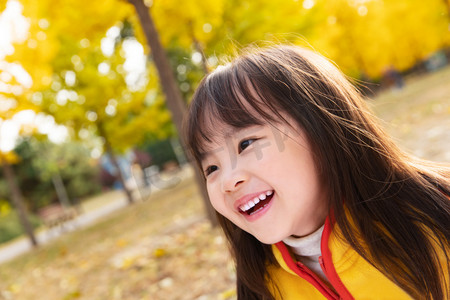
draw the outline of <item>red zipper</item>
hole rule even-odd
[[[324,261],[322,256],[319,256],[319,263],[322,270],[324,274],[328,280],[329,276],[327,273]],[[340,299],[344,299],[341,297],[334,291],[339,298]],[[329,281],[330,283],[331,285],[331,282]]]
[[[287,266],[299,276],[311,284],[325,297],[330,300],[336,300],[340,299],[339,295],[324,283],[315,273],[310,270],[300,262],[294,262],[286,246],[283,242],[278,242],[280,243],[275,244],[280,251]]]
[[[322,256],[319,256],[319,263],[323,272],[324,272],[325,276],[327,276],[328,279],[328,277],[325,266]]]
[[[341,299],[338,294],[334,291],[327,285],[325,284],[321,278],[320,278],[313,272],[302,263],[301,262],[297,262],[297,267],[310,276],[312,280],[308,280],[308,279],[302,276],[303,278],[307,280],[311,283],[317,288],[317,283],[324,291],[317,289],[328,299],[332,299],[336,300]],[[319,257],[319,262],[321,266],[322,270],[324,270],[324,269],[323,263],[321,259],[321,257]],[[314,280],[316,284],[315,284],[311,281]],[[326,275],[325,271],[324,271],[325,275]]]

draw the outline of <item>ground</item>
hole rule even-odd
[[[383,121],[383,125],[394,138],[399,146],[408,152],[419,157],[439,162],[450,162],[450,66],[437,72],[418,77],[414,77],[407,79],[407,86],[401,90],[394,89],[385,91],[373,99],[368,101],[374,111]]]
[[[0,266],[0,299],[34,300],[39,299],[53,300],[88,299],[160,299],[164,300],[181,299],[235,299],[234,284],[235,277],[231,258],[227,250],[226,242],[218,228],[211,228],[205,216],[201,200],[191,176],[172,188],[152,194],[148,199],[122,209],[106,217],[91,227],[67,234],[55,241]],[[389,90],[367,101],[381,119],[388,132],[393,135],[402,148],[421,157],[437,161],[450,162],[450,67],[433,74],[418,78],[408,78],[404,90]],[[103,199],[117,195],[105,194]]]
[[[217,228],[213,229],[205,217],[195,185],[191,176],[172,189],[158,192],[146,200],[116,212],[89,228],[65,235],[58,240],[0,266],[0,299],[137,299],[221,299],[233,294],[234,271],[224,240]]]

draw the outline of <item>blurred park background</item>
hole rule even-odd
[[[335,62],[345,74],[352,78],[388,131],[403,149],[422,158],[445,163],[450,162],[450,3],[446,0],[405,0],[393,1],[371,0],[232,0],[228,1],[120,0],[88,1],[80,0],[0,0],[0,299],[234,299],[234,271],[224,238],[210,220],[210,208],[205,209],[203,194],[197,184],[196,175],[183,152],[179,132],[184,109],[201,78],[244,46],[272,43],[291,43],[313,48]]]

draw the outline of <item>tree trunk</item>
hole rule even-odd
[[[188,25],[189,27],[189,31],[195,48],[197,52],[199,52],[201,55],[202,61],[201,59],[201,64],[204,75],[207,75],[209,73],[209,69],[207,60],[202,46],[196,37],[194,31],[192,21],[190,21]]]
[[[149,11],[149,7],[144,4],[143,0],[128,0],[135,8],[148,43],[151,49],[152,57],[158,72],[161,85],[166,98],[167,105],[172,115],[172,119],[175,124],[179,134],[181,135],[183,131],[183,118],[186,111],[186,107],[175,79],[173,72],[166,54],[160,42],[158,34]],[[202,196],[207,214],[213,226],[217,225],[217,221],[215,212],[208,199],[203,176],[196,166],[195,171],[196,180]]]
[[[14,171],[12,167],[8,162],[3,159],[2,162],[3,171],[9,187],[11,194],[11,199],[18,214],[21,223],[25,232],[28,236],[33,247],[37,247],[38,244],[35,236],[33,228],[28,219],[22,195],[20,190],[15,180],[15,176]]]
[[[149,45],[151,49],[152,57],[158,72],[161,85],[166,98],[167,105],[172,114],[172,118],[179,132],[182,127],[182,122],[186,109],[185,105],[173,74],[169,61],[163,48],[159,40],[159,37],[150,14],[149,9],[144,3],[143,0],[129,0],[130,3],[134,5]]]
[[[187,159],[183,147],[180,142],[178,138],[171,138],[170,141],[171,146],[178,162],[179,166],[182,166],[186,164],[187,163]]]
[[[66,208],[70,207],[70,201],[65,187],[58,169],[58,171],[52,176],[52,181],[56,191],[58,199],[61,205]]]
[[[112,163],[116,169],[117,171],[117,175],[120,182],[126,195],[129,204],[133,204],[134,203],[134,199],[132,193],[128,188],[126,185],[124,177],[122,172],[120,168],[116,157],[114,153],[111,145],[105,131],[104,130],[103,125],[98,123],[97,126],[99,131],[99,135],[104,138],[105,148],[105,149],[108,154],[110,158]]]

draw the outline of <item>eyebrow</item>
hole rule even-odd
[[[199,161],[201,162],[209,156],[216,152],[218,152],[224,150],[224,147],[220,147],[212,149],[206,151],[200,152],[199,157]]]
[[[219,149],[213,149],[207,146],[208,143],[206,143],[204,149],[208,149],[205,151],[201,151],[199,154],[199,159],[200,161],[204,160],[207,156],[215,152],[223,150],[223,147],[219,147]],[[227,139],[231,138],[234,132],[235,132],[240,129],[229,126],[229,128],[225,129],[220,135],[220,137]],[[213,143],[214,139],[213,137],[210,141],[210,143]]]
[[[227,128],[221,136],[225,139],[233,138],[236,133],[242,131],[247,130],[251,127],[258,127],[263,125],[261,125],[257,124],[246,127],[240,128],[231,127]],[[220,147],[212,148],[206,146],[206,147],[203,148],[207,150],[199,153],[199,161],[202,162],[208,156],[216,152],[221,152],[219,151],[225,150],[224,147]]]
[[[234,133],[239,130],[240,130],[242,129],[238,128],[231,127],[226,130],[225,131],[222,135],[222,137],[227,138],[231,138],[233,134]]]

